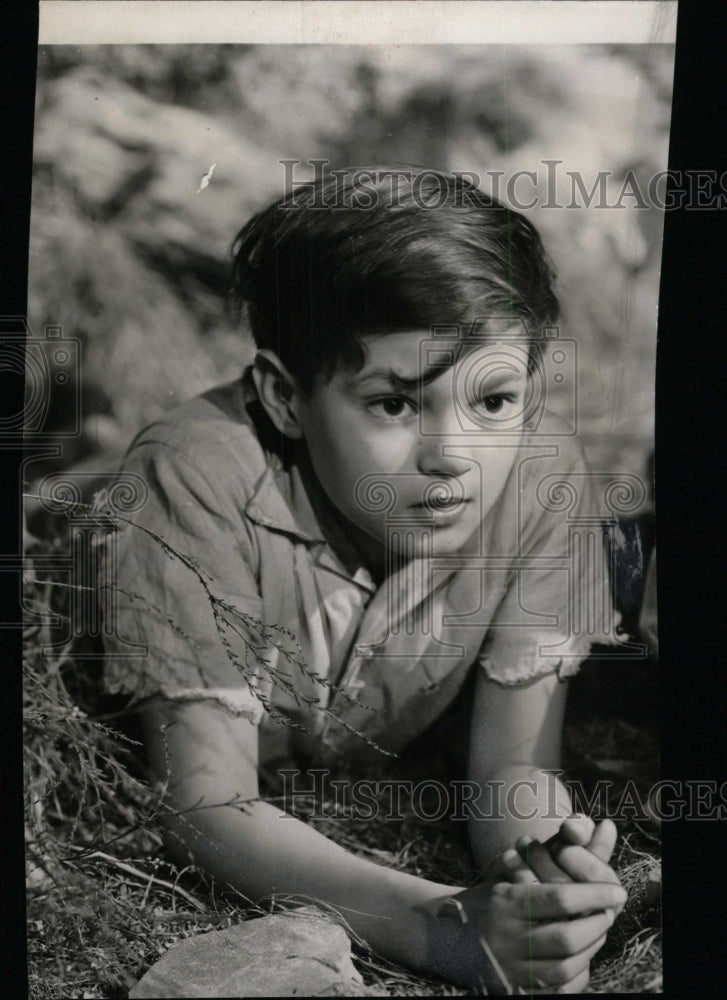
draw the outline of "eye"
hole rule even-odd
[[[414,407],[410,400],[402,396],[390,396],[371,401],[367,406],[375,415],[391,419],[395,419],[407,415],[408,412],[414,412]]]
[[[475,406],[485,410],[491,414],[498,414],[505,408],[506,404],[511,404],[517,401],[517,393],[502,393],[492,393],[483,397],[476,402]]]

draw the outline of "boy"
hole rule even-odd
[[[625,896],[608,863],[614,844],[614,826],[573,818],[565,787],[555,782],[567,678],[587,654],[594,631],[572,626],[577,598],[603,600],[603,571],[571,562],[567,517],[588,518],[589,498],[582,488],[565,511],[556,486],[583,482],[580,452],[533,396],[543,328],[558,315],[551,274],[537,233],[527,221],[456,177],[431,171],[377,169],[329,176],[253,217],[234,243],[235,294],[259,350],[244,378],[171,411],[136,438],[125,467],[145,477],[151,496],[137,523],[120,532],[117,583],[122,600],[118,633],[148,647],[145,660],[110,659],[105,683],[138,698],[152,772],[166,787],[170,849],[255,900],[277,893],[313,897],[336,909],[378,953],[425,973],[493,989],[584,989],[589,966]],[[447,887],[357,858],[258,797],[258,776],[291,761],[320,766],[370,766],[408,743],[445,710],[474,670],[469,776],[476,790],[470,826],[473,855],[490,880],[473,889]]]

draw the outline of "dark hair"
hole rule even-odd
[[[485,318],[484,333],[499,332],[521,320],[535,346],[530,362],[537,356],[543,326],[558,318],[558,302],[551,286],[555,277],[536,228],[522,215],[511,210],[460,176],[427,169],[378,167],[333,171],[256,214],[239,232],[233,244],[233,300],[240,318],[246,317],[257,347],[272,349],[308,392],[318,374],[330,377],[339,366],[358,370],[365,361],[362,336],[431,328],[435,325],[468,325]]]

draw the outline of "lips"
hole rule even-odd
[[[472,502],[470,498],[459,498],[442,501],[431,500],[427,503],[420,502],[410,505],[410,509],[415,512],[425,514],[435,519],[441,519],[448,516],[459,515],[464,510],[464,506]]]
[[[421,503],[413,504],[411,507],[433,511],[455,509],[467,503],[471,502],[469,498],[458,499],[441,501],[433,500],[428,503]]]

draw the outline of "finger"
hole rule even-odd
[[[611,819],[604,819],[596,828],[590,842],[587,846],[589,851],[605,863],[609,862],[613,854],[617,839],[617,828]]]
[[[527,988],[544,989],[564,986],[588,970],[590,962],[606,941],[605,935],[576,955],[553,960],[545,959],[535,959],[528,961],[513,962],[511,975],[514,982]]]
[[[570,883],[573,879],[561,869],[548,850],[541,842],[525,835],[517,841],[516,846],[521,858],[535,874],[540,882],[561,883]]]
[[[551,854],[555,862],[575,882],[612,882],[616,884],[620,884],[618,877],[611,867],[585,847],[556,843],[551,848]]]
[[[590,946],[603,937],[613,924],[614,915],[612,910],[606,910],[584,917],[571,920],[564,920],[538,925],[532,928],[522,943],[528,947],[530,956],[534,958],[563,958],[577,954]]]
[[[512,883],[536,883],[539,881],[537,876],[521,857],[517,850],[513,848],[509,848],[503,852],[502,861],[505,868],[507,876]]]
[[[503,915],[517,914],[521,919],[527,921],[556,919],[584,914],[599,910],[620,908],[628,897],[622,886],[611,883],[521,884],[501,882],[492,887],[491,896],[493,903]]]
[[[590,980],[590,968],[586,968],[569,982],[557,988],[556,992],[559,994],[576,994],[585,992]]]
[[[573,816],[566,818],[563,822],[556,837],[569,843],[583,846],[587,846],[593,837],[595,829],[595,825],[592,819],[584,814],[576,812]]]

